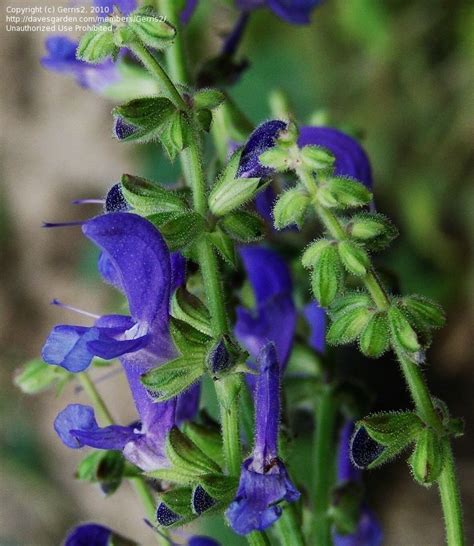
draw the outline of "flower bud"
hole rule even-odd
[[[341,260],[348,272],[358,276],[362,276],[366,274],[370,266],[370,260],[366,251],[356,244],[348,240],[343,240],[338,245],[338,249]]]
[[[222,216],[238,208],[253,198],[262,187],[260,178],[238,178],[237,175],[241,152],[237,151],[232,157],[221,174],[209,197],[209,206],[212,213],[218,216]]]
[[[333,321],[326,335],[327,342],[332,345],[338,345],[352,342],[358,337],[371,317],[372,313],[365,307],[356,307],[344,312],[340,313]]]
[[[297,188],[291,189],[281,194],[277,201],[273,210],[274,224],[276,229],[282,229],[290,225],[295,224],[300,228],[301,227],[309,204],[310,198],[304,188],[299,187]]]
[[[446,440],[438,435],[435,431],[426,428],[419,434],[414,451],[409,460],[409,464],[411,468],[414,477],[421,485],[429,486],[433,484],[438,478],[443,469],[446,455]]]
[[[270,168],[278,172],[284,172],[289,170],[289,160],[288,151],[284,147],[276,146],[267,150],[260,155],[259,156],[259,160],[262,165]]]
[[[113,33],[109,24],[99,25],[98,30],[92,30],[86,33],[81,39],[78,46],[76,54],[78,59],[89,63],[96,64],[101,62],[110,57],[114,57],[119,53],[119,48],[115,45]]]
[[[238,359],[239,353],[238,347],[234,345],[228,336],[223,336],[210,350],[206,358],[208,368],[212,376],[217,376],[230,370],[236,363]]]
[[[206,109],[212,110],[217,107],[224,102],[225,96],[222,92],[216,89],[202,89],[193,94],[193,99],[194,105],[197,110]]]
[[[334,300],[340,288],[343,274],[342,264],[336,246],[329,245],[321,251],[317,264],[315,265],[311,280],[312,289],[315,297],[321,306],[326,307]]]
[[[350,233],[352,237],[365,241],[382,235],[385,231],[391,227],[391,224],[382,215],[374,214],[361,214],[352,218],[350,224]]]
[[[176,35],[176,29],[171,23],[161,16],[150,6],[146,6],[137,10],[130,15],[128,21],[128,26],[145,45],[158,49],[162,49],[170,45]]]
[[[335,164],[335,156],[328,150],[319,146],[307,145],[302,148],[300,154],[303,164],[309,169],[313,171],[330,169]]]
[[[322,186],[318,193],[318,197],[324,206],[339,208],[343,208],[358,207],[366,205],[371,201],[372,195],[368,189],[362,184],[356,180],[342,177],[334,177],[326,180]]]
[[[443,309],[437,303],[433,302],[428,299],[421,296],[414,295],[412,296],[404,297],[401,301],[401,305],[407,313],[415,326],[417,328],[421,330],[439,328],[443,326],[445,322],[445,315]]]
[[[314,268],[319,260],[322,251],[330,245],[333,245],[334,243],[328,239],[320,239],[308,246],[303,254],[302,258],[302,262],[303,266],[307,269]]]
[[[420,350],[420,344],[416,333],[400,309],[396,305],[392,305],[389,309],[388,313],[388,317],[392,340],[395,346],[400,346],[404,349],[410,352],[415,352]]]
[[[360,349],[364,355],[373,358],[378,358],[388,349],[390,339],[388,323],[386,313],[382,312],[378,312],[373,314],[367,323],[360,336]]]

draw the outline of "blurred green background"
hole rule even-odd
[[[301,122],[319,118],[360,136],[373,164],[377,207],[399,225],[401,236],[378,263],[396,272],[402,292],[419,292],[440,301],[448,312],[448,325],[441,331],[429,353],[427,372],[433,392],[446,401],[454,414],[466,417],[466,436],[455,444],[468,530],[468,545],[474,542],[474,468],[472,338],[472,246],[474,195],[472,190],[474,118],[474,4],[468,0],[327,0],[314,14],[310,27],[291,27],[263,9],[255,13],[238,55],[247,57],[252,65],[230,93],[256,124],[270,117],[268,94],[278,88],[287,93]],[[4,78],[1,111],[7,129],[2,136],[0,231],[2,282],[0,286],[1,331],[0,470],[0,546],[47,546],[59,544],[68,527],[80,520],[97,519],[131,536],[139,534],[146,546],[153,541],[141,521],[141,513],[127,488],[111,499],[103,500],[99,491],[72,480],[74,468],[80,457],[61,446],[50,426],[58,409],[79,396],[69,387],[60,401],[51,392],[32,400],[21,394],[11,385],[15,368],[39,354],[42,341],[54,323],[72,318],[47,306],[54,296],[99,313],[112,297],[93,273],[95,255],[75,230],[40,232],[40,221],[82,218],[94,213],[95,209],[74,210],[68,202],[76,197],[99,196],[126,170],[167,181],[172,173],[161,153],[124,148],[110,138],[110,103],[79,88],[71,80],[47,73],[39,67],[44,35],[1,34]],[[436,490],[424,490],[411,482],[405,463],[400,461],[368,475],[371,502],[383,521],[386,546],[442,546],[442,524]],[[237,14],[221,1],[204,0],[189,30],[189,53],[196,62],[211,57],[219,48],[219,36],[228,30]],[[376,406],[393,409],[410,405],[403,384],[391,357],[381,362],[359,363],[378,396]],[[101,385],[105,395],[113,395],[124,386],[118,377]],[[125,419],[134,415],[125,394],[115,411]]]

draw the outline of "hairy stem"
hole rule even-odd
[[[78,374],[79,380],[84,390],[93,404],[95,410],[104,426],[108,426],[113,424],[114,422],[113,418],[105,402],[87,372],[83,372]]]
[[[135,41],[126,45],[136,56],[150,73],[157,80],[161,87],[163,92],[173,103],[179,110],[187,110],[187,106],[180,93],[166,72],[157,60],[142,43]]]
[[[450,445],[448,461],[439,481],[439,486],[446,529],[447,542],[449,546],[460,546],[464,545],[462,515],[458,485],[456,479],[454,462]],[[418,364],[412,360],[406,352],[396,348],[395,352],[413,401],[418,413],[425,423],[441,433],[443,429],[442,421],[435,408],[428,387]],[[333,237],[337,240],[341,240],[347,237],[345,229],[337,216],[330,210],[317,203],[317,184],[311,173],[302,169],[298,169],[297,174],[310,193],[315,197],[315,210],[322,223]],[[361,280],[379,309],[384,310],[390,305],[390,300],[373,267],[371,267],[368,272]]]
[[[335,424],[337,413],[337,408],[330,388],[326,387],[317,401],[315,409],[315,443],[313,455],[314,459],[314,483],[313,487],[314,515],[313,535],[315,540],[315,546],[332,546],[331,523],[328,515],[331,497],[331,490],[334,484],[334,462],[336,454],[335,435]]]
[[[465,542],[464,538],[462,509],[458,485],[456,475],[455,465],[451,447],[448,441],[446,443],[446,459],[444,468],[439,478],[438,483],[441,501],[443,507],[446,535],[446,539],[448,546],[464,546]]]
[[[305,542],[302,530],[302,524],[298,521],[298,517],[296,512],[296,508],[294,504],[286,504],[283,508],[283,512],[281,518],[276,522],[275,527],[279,537],[282,546],[304,546]]]
[[[246,536],[249,546],[271,546],[271,544],[268,538],[265,533],[261,532],[256,532],[256,531],[246,535]]]

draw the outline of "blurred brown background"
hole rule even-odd
[[[466,416],[466,435],[455,444],[470,544],[474,544],[474,466],[472,336],[472,244],[474,198],[472,189],[474,6],[470,1],[413,0],[329,0],[316,12],[309,28],[289,27],[265,10],[255,14],[241,52],[249,57],[253,65],[232,93],[257,123],[270,115],[266,97],[276,86],[287,91],[302,120],[322,111],[331,124],[362,131],[364,144],[373,162],[378,209],[392,217],[400,227],[401,237],[384,259],[384,265],[397,271],[403,291],[418,291],[441,302],[448,312],[448,322],[430,351],[427,372],[433,392],[448,403],[454,415]],[[40,65],[44,35],[1,32],[1,74],[0,303],[0,546],[47,546],[58,544],[69,526],[80,520],[96,519],[151,545],[149,531],[142,525],[142,512],[126,486],[110,499],[104,499],[98,490],[71,478],[81,455],[62,446],[52,428],[52,420],[68,400],[82,399],[70,385],[59,400],[52,392],[33,398],[21,394],[11,383],[15,368],[38,354],[51,325],[78,319],[47,304],[54,297],[100,314],[112,294],[100,284],[94,270],[94,254],[75,228],[42,231],[40,222],[78,219],[93,215],[97,209],[70,205],[72,198],[101,197],[123,172],[150,173],[160,180],[164,159],[155,152],[145,157],[111,139],[111,103],[78,87],[71,79],[46,72]],[[425,490],[412,482],[404,462],[397,462],[369,475],[372,503],[382,518],[386,546],[442,546],[443,531],[436,489]],[[227,30],[234,15],[221,1],[203,1],[191,28],[193,57],[207,58],[216,46],[215,33]],[[397,409],[406,393],[394,365],[373,371],[383,405]],[[119,376],[100,384],[103,394],[115,399],[115,415],[129,421],[134,415]],[[201,25],[208,14],[212,24]]]

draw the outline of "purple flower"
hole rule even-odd
[[[275,146],[277,140],[281,132],[286,129],[287,125],[284,121],[278,120],[272,120],[263,123],[253,131],[243,149],[237,174],[238,177],[245,178],[261,178],[271,175],[273,171],[270,167],[263,166],[259,160],[259,156],[267,150]]]
[[[292,297],[292,283],[288,267],[277,253],[269,249],[257,246],[240,247],[240,254],[255,297],[255,309],[249,309],[239,306],[237,310],[237,319],[235,329],[235,334],[237,338],[249,352],[252,357],[255,358],[269,341],[274,342],[278,359],[283,370],[286,365],[292,346],[296,322],[296,313]]]
[[[266,7],[270,9],[278,16],[289,23],[296,24],[308,24],[310,21],[310,14],[314,8],[321,4],[322,0],[236,0],[236,6],[245,11],[250,11],[262,7]]]
[[[65,36],[50,36],[45,41],[47,53],[41,60],[42,66],[49,70],[74,76],[78,84],[99,94],[103,94],[109,86],[117,83],[122,79],[117,67],[110,59],[93,65],[76,58],[76,51],[79,42],[72,40]],[[124,15],[129,15],[137,6],[136,0],[94,0],[93,5],[102,9],[98,17],[99,22],[111,14],[115,5]]]
[[[193,536],[188,542],[188,546],[220,546],[220,544],[215,540],[211,538],[203,536]]]
[[[65,36],[51,36],[46,39],[45,43],[47,54],[41,59],[41,63],[44,68],[60,73],[72,75],[80,86],[91,90],[102,95],[109,86],[118,82],[121,78],[118,69],[114,63],[109,59],[101,63],[92,65],[76,58],[77,41],[72,40]]]
[[[140,420],[140,426],[113,426],[101,428],[97,425],[92,408],[77,404],[70,405],[59,414],[55,422],[55,429],[62,440],[68,447],[77,448],[87,445],[98,448],[123,450],[125,457],[142,469],[149,470],[165,465],[164,442],[167,434],[175,422],[176,400],[154,404],[140,380],[141,375],[161,362],[174,356],[175,352],[169,333],[169,303],[173,282],[182,280],[182,273],[172,274],[172,264],[178,269],[183,266],[182,257],[172,260],[163,239],[156,228],[145,219],[134,214],[118,212],[96,217],[84,223],[83,232],[102,249],[100,268],[103,275],[117,288],[124,292],[128,300],[131,316],[119,315],[107,315],[98,318],[92,327],[62,325],[55,327],[45,343],[42,354],[47,363],[61,366],[72,372],[79,372],[86,369],[95,355],[108,359],[119,357],[128,379]]]
[[[108,546],[113,535],[112,530],[104,526],[93,523],[86,523],[88,524],[83,524],[76,527],[70,531],[65,540],[63,546]]]
[[[277,504],[282,501],[293,502],[297,501],[300,495],[291,480],[282,461],[278,457],[278,437],[280,413],[280,379],[281,373],[274,344],[269,343],[262,350],[259,356],[259,374],[255,393],[256,409],[256,429],[254,449],[251,456],[245,460],[242,466],[239,486],[235,498],[226,511],[226,515],[234,531],[239,534],[244,535],[256,530],[262,531],[274,523],[280,516],[282,512],[281,507]]]
[[[183,24],[187,24],[191,18],[194,13],[195,9],[197,8],[198,0],[186,0],[184,7],[181,12],[180,17],[181,23]]]
[[[327,319],[326,318],[326,311],[315,302],[312,302],[305,306],[303,312],[307,322],[310,327],[310,335],[308,341],[310,346],[319,353],[322,353],[325,349],[325,336]]]

